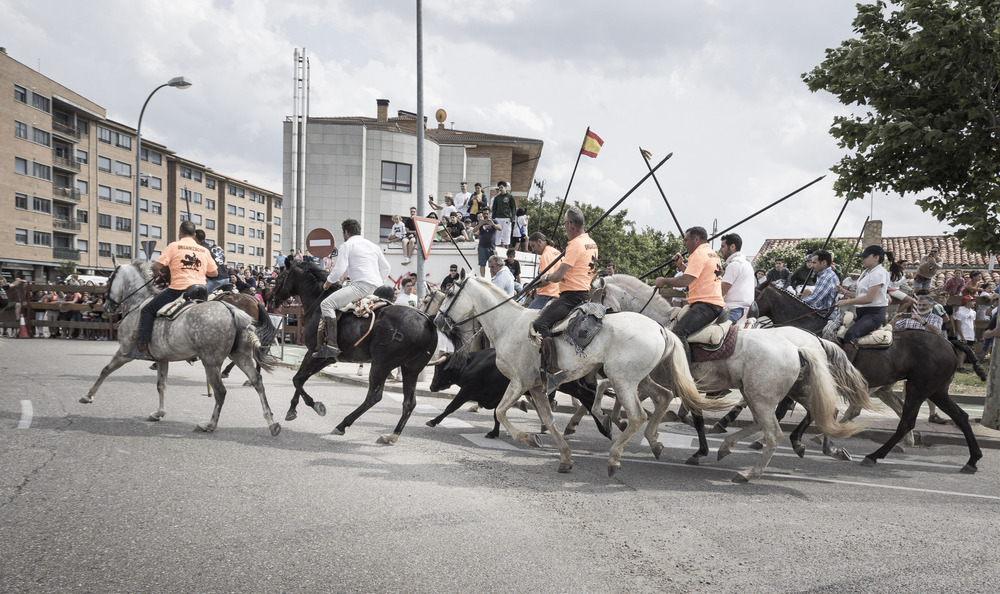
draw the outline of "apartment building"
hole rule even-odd
[[[416,196],[417,119],[414,113],[400,110],[395,117],[389,117],[389,100],[378,99],[375,116],[305,117],[305,126],[298,126],[293,118],[286,119],[284,130],[283,190],[286,226],[283,244],[285,248],[304,247],[303,237],[318,226],[331,230],[338,238],[341,221],[347,218],[359,219],[365,238],[387,237],[393,215],[408,216],[409,208],[421,200],[426,204],[427,196]],[[542,140],[450,128],[444,125],[446,114],[439,109],[437,127],[424,127],[424,155],[425,191],[443,205],[445,192],[458,193],[460,181],[468,181],[470,192],[477,181],[487,189],[503,179],[508,182],[515,197],[524,197],[529,194],[543,146]]]
[[[134,224],[142,241],[155,241],[154,259],[168,242],[175,239],[180,222],[189,218],[205,231],[209,242],[224,245],[229,263],[246,266],[269,266],[273,261],[272,250],[280,248],[282,195],[214,171],[209,167],[182,157],[154,140],[143,136],[140,154],[141,171],[136,171],[136,129],[107,118],[105,108],[11,58],[5,49],[0,47],[0,133],[9,135],[0,143],[0,200],[11,201],[0,219],[0,271],[9,279],[15,275],[30,280],[58,280],[57,269],[66,262],[73,262],[80,273],[91,274],[110,273],[113,258],[132,259]],[[136,174],[141,182],[139,196],[134,196]],[[135,220],[136,199],[140,218]]]

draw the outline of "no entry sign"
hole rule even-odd
[[[324,258],[328,256],[332,253],[335,244],[333,234],[325,228],[316,228],[309,232],[306,238],[306,246],[307,252],[316,257],[320,258]]]

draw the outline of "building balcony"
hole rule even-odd
[[[53,228],[57,229],[75,231],[80,231],[81,227],[81,223],[74,220],[68,219],[59,218],[53,217]]]
[[[81,136],[79,132],[73,127],[67,124],[54,119],[53,118],[52,125],[53,131],[57,134],[77,140],[79,140]]]
[[[53,257],[55,260],[59,260],[80,261],[80,252],[77,250],[67,248],[53,247]]]
[[[79,191],[75,189],[63,187],[53,187],[53,196],[57,199],[67,199],[78,203],[81,199],[81,195]]]
[[[69,170],[75,172],[79,172],[81,168],[80,164],[74,159],[59,156],[54,153],[53,156],[53,167]]]

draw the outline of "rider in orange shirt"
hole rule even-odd
[[[667,286],[678,288],[688,287],[687,300],[691,307],[688,311],[675,325],[672,330],[683,342],[689,361],[691,356],[687,338],[708,325],[720,316],[725,304],[721,291],[723,271],[720,256],[709,246],[707,231],[702,227],[692,227],[687,230],[684,237],[684,245],[689,255],[687,265],[683,261],[683,256],[679,253],[674,256],[673,260],[678,270],[684,274],[674,277],[658,277],[654,283],[657,288]]]

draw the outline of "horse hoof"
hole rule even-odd
[[[281,430],[281,427],[279,423],[274,423],[269,426],[269,429],[272,436],[278,436]]]
[[[821,435],[816,435],[811,438],[811,439],[814,443],[821,444],[823,441],[823,436]]]
[[[519,409],[523,412],[527,412],[528,408],[526,403],[524,400],[520,400],[515,404],[515,408]]]
[[[903,446],[899,444],[897,444],[893,446],[892,451],[896,453],[905,453],[905,450]]]
[[[846,461],[852,461],[853,459],[851,455],[847,450],[842,448],[839,448],[832,453],[832,457],[839,460]]]
[[[540,428],[540,433],[545,434],[543,433],[547,433],[547,427],[543,425]]]
[[[736,474],[732,479],[732,482],[737,483],[750,483],[750,477],[744,473],[741,472]]]
[[[316,401],[312,407],[315,412],[321,417],[326,415],[327,411],[326,407],[322,402]]]
[[[495,439],[499,436],[498,432],[493,432],[491,431],[485,435],[485,437],[491,439]]]
[[[229,375],[229,373],[223,373],[222,375],[221,373],[221,378],[224,379],[228,379]]]
[[[875,460],[871,458],[866,456],[861,462],[861,466],[868,467],[873,467],[877,464]]]
[[[668,410],[663,416],[662,422],[680,422],[681,420],[679,416],[674,412]]]
[[[573,465],[572,461],[571,461],[567,463],[560,463],[558,470],[559,473],[568,473],[572,469]]]
[[[247,380],[243,383],[243,387],[249,387],[253,385],[249,380]]]
[[[159,415],[156,413],[152,413],[147,417],[147,421],[154,422],[161,420],[162,416],[163,415]]]
[[[964,474],[975,474],[978,470],[976,466],[969,464],[964,465],[959,471]]]
[[[705,430],[707,434],[717,434],[726,433],[728,429],[717,423],[711,427]]]
[[[429,427],[435,427],[436,425],[436,423],[432,420],[430,420],[426,422],[425,425]]]
[[[93,403],[93,399],[85,396],[86,397],[81,397],[78,401],[83,404],[88,404]]]
[[[394,434],[383,434],[377,439],[377,443],[381,444],[390,445],[394,445],[399,437]]]
[[[700,465],[700,457],[697,455],[691,455],[685,462],[685,464],[689,465],[696,466]]]
[[[613,464],[609,463],[608,468],[608,475],[609,477],[613,477],[616,472],[620,469],[620,463],[615,463]]]
[[[763,442],[759,440],[752,442],[747,446],[751,449],[757,450],[761,450],[765,447],[764,446]]]
[[[345,433],[343,429],[339,427],[335,427],[331,432],[332,433],[330,434],[343,436]]]
[[[793,450],[800,458],[804,458],[806,450],[804,444],[798,443],[793,446]]]
[[[209,433],[214,431],[215,427],[214,425],[208,422],[205,422],[197,424],[196,429],[204,432]]]
[[[542,442],[541,435],[539,434],[535,434],[531,436],[531,442],[532,440],[534,446],[538,447],[542,447]]]
[[[297,412],[295,411],[289,411],[286,415],[285,419],[287,422],[291,422],[297,418]]]
[[[658,461],[661,456],[663,450],[663,446],[661,442],[656,442],[651,445],[651,449],[654,456]]]
[[[730,453],[730,449],[728,447],[724,446],[719,448],[717,458],[719,460],[721,460]]]
[[[567,426],[564,430],[563,435],[566,436],[571,435],[576,433],[576,428],[572,426]]]

